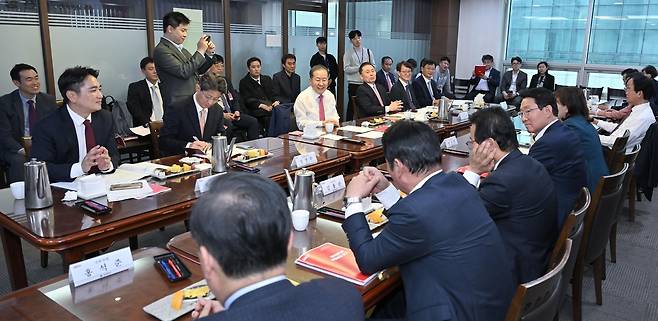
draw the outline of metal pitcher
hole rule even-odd
[[[235,142],[235,136],[227,147],[227,137],[219,135],[220,136],[212,136],[213,143],[212,144],[212,172],[219,173],[223,173],[228,171],[228,162],[231,158],[233,149],[233,146]]]
[[[32,158],[31,161],[24,163],[25,177],[25,209],[39,209],[48,207],[53,205],[53,201],[51,189],[47,170],[46,163]]]
[[[307,168],[303,168],[296,172],[294,183],[291,177],[288,170],[284,169],[287,178],[291,199],[293,206],[293,210],[309,210],[309,219],[315,219],[317,215],[315,206],[316,200],[315,190],[317,186],[314,176],[314,172],[306,169]]]

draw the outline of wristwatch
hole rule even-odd
[[[346,208],[350,205],[352,204],[361,203],[362,198],[360,197],[345,197],[344,200],[344,207]]]

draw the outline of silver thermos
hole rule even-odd
[[[53,201],[51,189],[47,170],[46,163],[32,158],[31,161],[24,163],[25,177],[25,209],[39,209],[48,207],[53,205]]]
[[[315,195],[314,190],[316,188],[314,172],[306,169],[307,168],[303,168],[296,172],[294,181],[294,183],[287,169],[285,170],[290,192],[291,200],[293,204],[293,210],[309,210],[309,219],[316,219],[317,213],[314,204]]]
[[[212,136],[212,171],[216,173],[223,173],[228,171],[228,162],[231,158],[235,137],[232,140],[229,146],[227,143],[227,137],[219,135],[217,136]]]

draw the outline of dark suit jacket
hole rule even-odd
[[[367,83],[363,83],[357,88],[356,95],[356,105],[358,113],[358,117],[363,117],[385,115],[385,106],[390,105],[390,100],[385,88],[377,84],[375,84],[384,105],[381,105],[377,97],[372,88]]]
[[[165,112],[163,119],[163,126],[161,129],[159,138],[160,148],[168,155],[178,155],[184,153],[186,144],[194,140],[193,136],[195,136],[200,140],[208,142],[212,142],[212,137],[224,132],[223,113],[218,104],[211,106],[208,110],[203,136],[201,133],[198,116],[192,95],[187,98],[176,102],[168,107]]]
[[[274,74],[272,80],[274,85],[273,90],[274,100],[280,102],[281,104],[286,103],[293,103],[296,99],[300,92],[300,82],[301,80],[299,74],[293,73],[289,78],[286,73],[283,69],[282,71]]]
[[[582,187],[587,186],[587,171],[585,167],[585,160],[580,138],[570,129],[561,122],[557,121],[547,128],[543,136],[532,145],[529,151],[529,155],[543,164],[553,181],[557,193],[558,201],[558,228],[560,229],[564,221],[573,208]]]
[[[239,86],[240,94],[248,113],[256,117],[261,117],[270,116],[272,112],[267,112],[264,110],[257,108],[261,103],[270,105],[277,99],[274,99],[273,87],[274,87],[272,79],[268,76],[264,75],[260,76],[261,85],[247,73],[240,81]]]
[[[18,89],[10,93],[0,97],[0,153],[14,153],[23,148],[20,142],[25,130],[25,118],[23,110],[23,104]],[[58,108],[54,97],[44,93],[38,93],[36,96],[36,107],[38,120],[43,119]]]
[[[583,116],[572,116],[563,121],[563,123],[572,130],[580,139],[581,143],[580,147],[584,153],[585,163],[587,169],[588,183],[588,188],[592,194],[593,193],[599,180],[602,176],[609,175],[609,171],[606,163],[598,134],[595,128]]]
[[[490,71],[489,77],[487,81],[490,93],[495,93],[498,86],[499,86],[500,82],[501,76],[500,72],[496,69],[492,67]],[[478,84],[481,79],[482,78],[476,77],[472,77],[470,80],[470,85],[474,85],[473,90],[475,90],[475,88]]]
[[[133,118],[133,126],[140,126],[149,123],[151,115],[153,111],[153,106],[150,89],[149,89],[146,78],[145,79],[129,84],[127,98],[127,106]]]
[[[376,74],[376,80],[375,82],[383,87],[388,90],[388,85],[385,77],[384,72],[381,68]],[[388,72],[389,76],[391,80],[392,85],[396,83],[396,77],[392,74],[394,73]]]
[[[555,90],[555,79],[553,75],[548,74],[548,71],[545,75],[545,79],[542,87],[550,90],[553,91]],[[532,76],[530,84],[528,88],[536,88],[539,78],[540,74],[536,74]]]
[[[65,105],[38,122],[33,134],[32,157],[47,163],[50,182],[72,181],[70,174],[71,166],[79,161],[78,143],[74,124]],[[116,146],[114,125],[111,112],[105,110],[101,110],[91,114],[91,123],[97,145],[105,147],[111,157],[115,169],[119,166],[119,154]]]
[[[422,75],[413,80],[413,87],[414,93],[418,102],[419,108],[427,106],[432,106],[434,99],[440,99],[441,95],[437,88],[437,83],[431,78],[431,83],[433,94],[431,98],[428,89],[426,85],[425,79]]]
[[[510,86],[512,82],[512,69],[504,73],[501,80],[500,84],[501,92],[504,91],[509,90]],[[526,89],[527,85],[527,75],[524,71],[519,71],[516,81],[516,92]]]
[[[326,53],[326,61],[318,51],[311,57],[310,64],[311,68],[316,65],[323,65],[329,69],[329,77],[332,81],[331,86],[336,86],[336,79],[338,76],[338,64],[336,58],[332,54]]]
[[[399,201],[387,211],[389,221],[374,240],[363,214],[358,213],[347,218],[342,226],[348,236],[350,247],[354,253],[360,270],[365,273],[372,273],[394,266],[399,267],[404,287],[406,303],[406,320],[422,321],[451,320],[503,320],[516,287],[505,252],[505,247],[496,226],[489,216],[475,189],[460,175],[455,173],[439,173],[432,177],[420,188]]]
[[[192,54],[185,49],[180,51],[167,39],[161,38],[160,41],[153,51],[153,58],[155,62],[155,66],[161,83],[160,91],[165,109],[173,102],[178,99],[182,99],[195,93],[196,75],[205,73],[211,65],[211,57],[202,55],[196,51]]]
[[[332,321],[336,320],[347,321],[357,321],[364,320],[364,314],[361,296],[354,286],[340,280],[330,278],[310,281],[294,286],[287,280],[279,281],[240,296],[231,305],[229,309],[212,315],[200,320],[209,321],[256,321],[260,320],[283,321]]]
[[[403,110],[405,111],[411,109],[411,105],[407,94],[406,93],[402,84],[398,79],[394,84],[389,94],[389,97],[391,101],[401,100],[403,103]],[[425,107],[420,105],[419,104],[414,91],[412,83],[408,84],[409,90],[409,94],[411,97],[415,108],[420,108]]]
[[[225,78],[227,82],[227,91],[228,89],[227,99],[231,108],[231,111],[234,112],[238,111],[242,112],[243,101],[240,98],[240,94],[236,91],[231,82],[229,78]]]
[[[500,163],[496,170],[492,171],[488,177],[481,181],[479,188],[480,195],[491,217],[496,224],[507,249],[508,262],[513,262],[513,271],[516,283],[524,283],[535,279],[541,276],[546,272],[547,262],[559,232],[557,226],[557,198],[551,178],[542,164],[530,157],[521,153],[518,149],[513,149]]]

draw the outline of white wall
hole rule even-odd
[[[481,57],[485,54],[491,54],[494,58],[496,69],[501,70],[502,60],[504,57],[504,44],[505,4],[508,0],[461,0],[460,6],[457,53],[455,78],[467,79],[471,77],[474,65],[481,64]]]
[[[0,25],[0,41],[3,45],[2,54],[2,59],[0,59],[0,96],[15,90],[17,88],[12,82],[9,74],[14,65],[18,63],[25,63],[35,67],[40,77],[41,85],[41,92],[47,92],[46,79],[41,50],[40,30],[38,26],[8,25]]]

